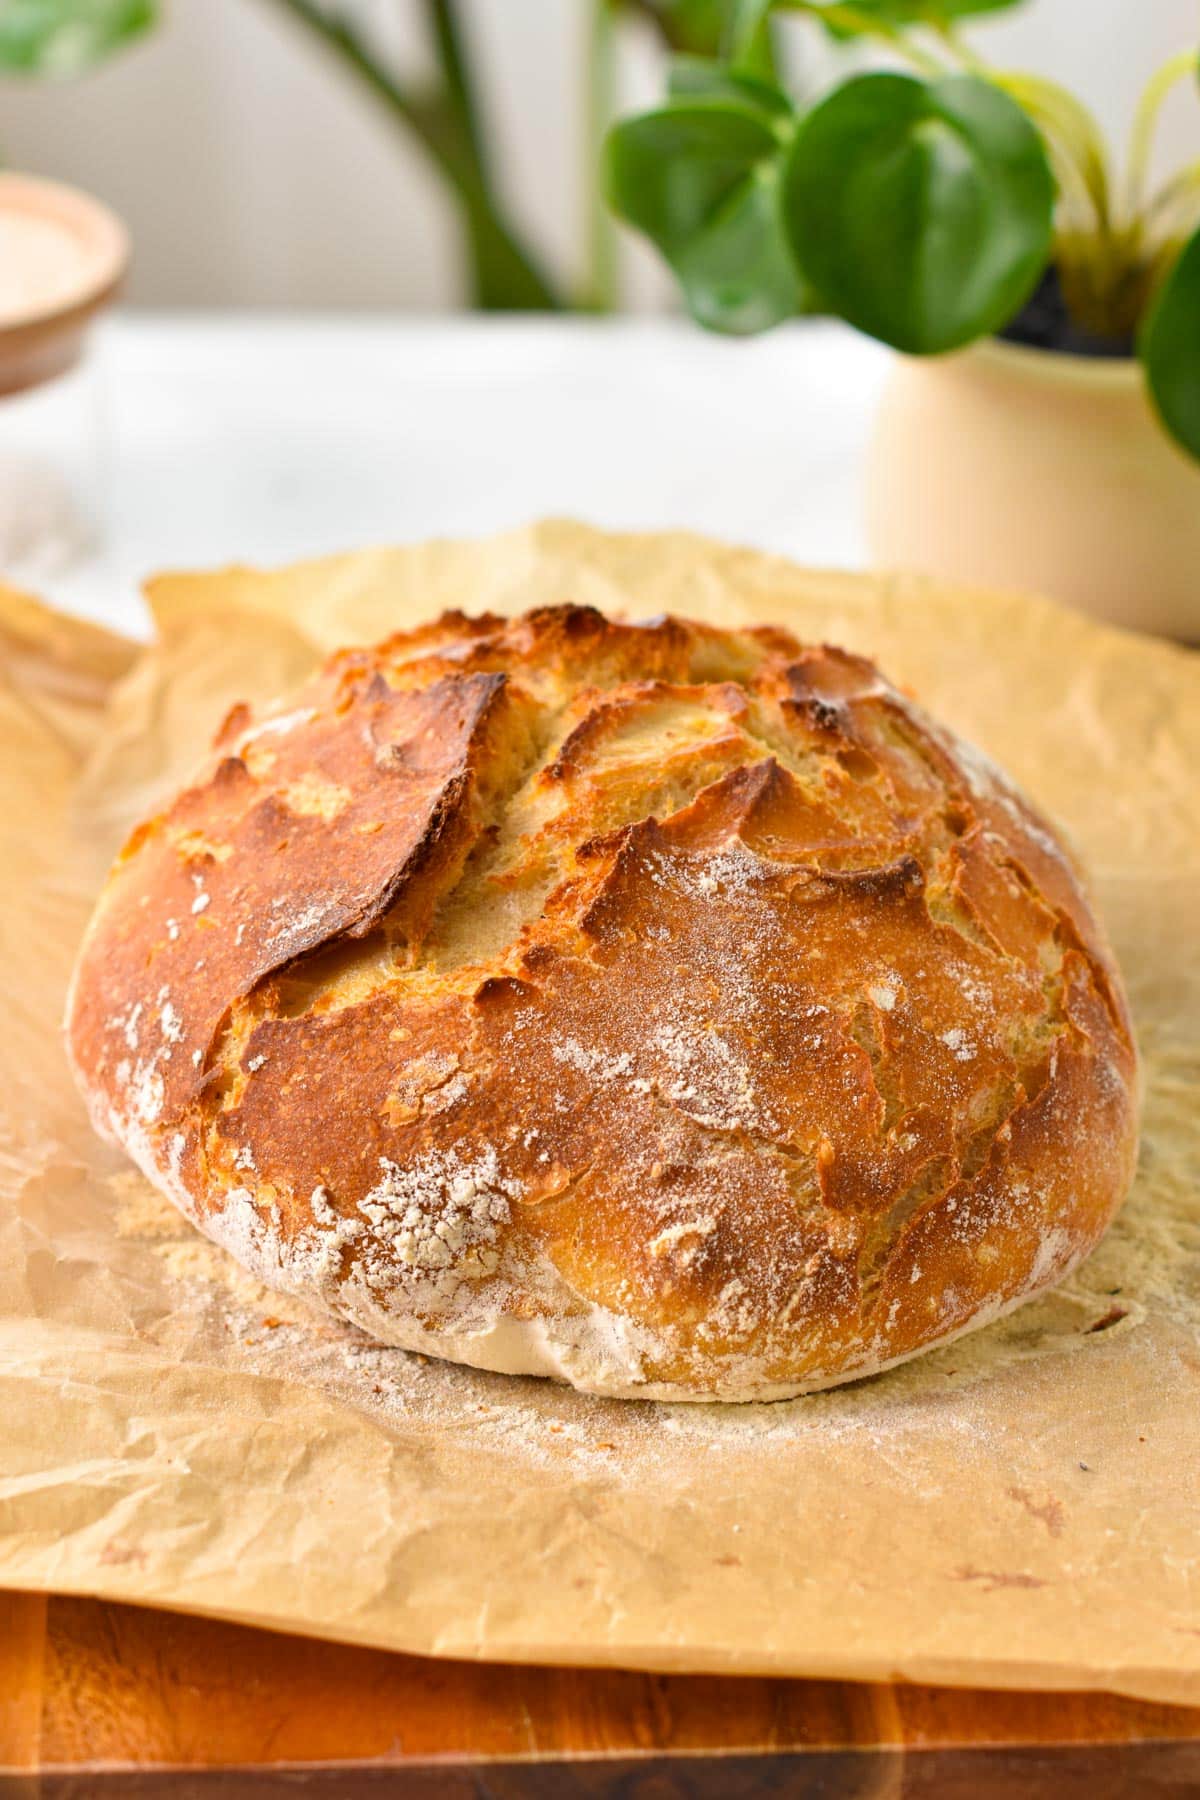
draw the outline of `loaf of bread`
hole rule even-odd
[[[1051,828],[988,761],[936,725],[862,658],[772,629],[722,631],[667,617],[627,624],[566,604],[510,620],[449,614],[423,629],[336,655],[304,690],[259,719],[235,708],[193,785],[133,833],[111,874],[82,947],[69,1006],[69,1050],[94,1119],[199,1226],[265,1281],[306,1297],[383,1342],[492,1369],[554,1376],[593,1393],[698,1400],[779,1398],[873,1373],[993,1318],[1061,1278],[1098,1240],[1130,1182],[1136,1147],[1136,1058],[1118,973],[1070,857]]]

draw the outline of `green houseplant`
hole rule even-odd
[[[478,72],[460,0],[390,0],[394,10],[406,9],[423,29],[432,66],[428,74],[405,76],[381,48],[376,27],[386,9],[350,0],[258,0],[316,43],[332,65],[424,155],[459,220],[467,288],[472,305],[487,310],[610,309],[616,302],[611,225],[591,178],[596,149],[612,115],[619,30],[627,20],[647,25],[668,52],[716,56],[725,26],[725,0],[580,0],[591,20],[579,74],[587,143],[585,270],[573,285],[547,269],[518,225],[495,177],[502,158],[479,92]],[[168,0],[0,0],[0,74],[30,78],[66,78],[86,73],[170,17]]]
[[[829,312],[905,354],[884,419],[887,469],[875,458],[872,538],[882,561],[912,561],[954,575],[1040,585],[1110,616],[1200,636],[1200,318],[1200,161],[1153,190],[1146,179],[1156,119],[1167,92],[1200,76],[1195,47],[1171,58],[1149,83],[1137,109],[1127,167],[1118,181],[1101,132],[1078,99],[1045,78],[989,67],[962,34],[967,20],[1008,9],[1010,0],[732,0],[721,57],[675,63],[664,106],[616,124],[605,145],[604,184],[612,208],[655,242],[677,275],[689,311],[704,327],[728,333],[760,332],[802,312]],[[769,15],[801,16],[828,34],[880,43],[904,69],[854,74],[806,106],[763,75],[758,53]],[[1044,499],[1049,469],[1055,470],[1053,515]],[[1038,433],[1046,423],[1056,432],[1039,455]]]

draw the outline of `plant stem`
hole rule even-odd
[[[988,66],[965,41],[954,26],[946,20],[932,27],[945,47],[968,72],[986,80],[992,79],[992,72]]]
[[[1102,132],[1087,108],[1059,84],[1039,76],[1013,72],[996,74],[993,79],[1025,109],[1033,121],[1057,145],[1065,159],[1070,162],[1094,212],[1097,230],[1105,236],[1112,228],[1111,188],[1107,150]]]
[[[1195,161],[1174,175],[1148,202],[1139,216],[1142,238],[1149,247],[1149,254],[1156,255],[1164,248],[1169,250],[1179,238],[1189,235],[1200,218],[1200,161]]]
[[[436,41],[445,74],[445,92],[431,96],[415,93],[400,84],[375,56],[361,36],[345,20],[325,12],[316,0],[273,0],[325,43],[388,111],[416,137],[454,193],[460,207],[470,258],[475,303],[494,309],[556,310],[562,304],[494,200],[482,161],[466,69],[448,8],[434,0],[434,11],[445,16],[434,20]]]
[[[602,144],[614,111],[616,36],[615,0],[591,0],[584,105],[586,256],[584,283],[584,306],[601,313],[615,310],[617,297],[616,237],[601,188],[600,163]]]
[[[655,31],[663,46],[672,53],[715,58],[724,52],[719,34],[704,28],[704,22],[695,20],[686,6],[673,9],[656,4],[654,0],[615,0],[615,10],[625,9]]]
[[[860,11],[854,5],[835,0],[779,0],[779,9],[803,12],[824,22],[854,35],[872,38],[887,45],[892,51],[923,74],[935,77],[946,73],[945,67],[937,58],[914,43],[902,32],[882,19]]]
[[[1024,109],[1043,137],[1059,189],[1060,207],[1054,255],[1068,308],[1080,324],[1097,335],[1120,335],[1126,330],[1131,281],[1136,271],[1136,249],[1114,221],[1108,155],[1103,135],[1088,109],[1067,90],[1044,78],[1017,72],[997,73],[992,79]]]
[[[484,151],[479,121],[479,113],[465,53],[449,0],[426,0],[427,19],[446,85],[447,96],[462,127],[465,140],[475,164],[484,171]]]
[[[1177,82],[1195,72],[1197,68],[1197,53],[1194,47],[1171,56],[1151,77],[1147,83],[1138,102],[1131,130],[1127,175],[1126,212],[1129,219],[1135,219],[1140,212],[1147,178],[1155,130],[1163,102]]]

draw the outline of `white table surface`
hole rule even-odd
[[[887,358],[880,348],[834,323],[800,323],[751,342],[718,341],[682,321],[430,319],[260,314],[128,315],[112,319],[96,339],[105,445],[106,537],[97,553],[38,584],[58,604],[132,631],[146,628],[137,583],[152,570],[245,561],[271,564],[329,551],[436,535],[477,535],[547,515],[571,515],[614,528],[689,526],[824,565],[853,567],[865,561],[859,518],[861,458]]]

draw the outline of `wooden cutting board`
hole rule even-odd
[[[898,1685],[692,1677],[444,1662],[354,1648],[102,1601],[0,1592],[0,1800],[110,1800],[129,1794],[138,1800],[322,1795],[563,1800],[578,1796],[739,1800],[751,1796],[919,1796],[939,1800],[991,1800],[994,1795],[1090,1800],[1200,1793],[1200,1712],[1088,1694],[999,1693]]]

